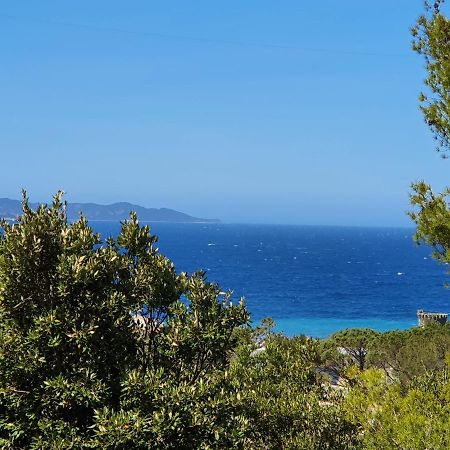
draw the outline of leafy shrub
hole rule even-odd
[[[0,445],[4,448],[221,448],[244,445],[247,422],[240,413],[237,389],[225,374],[230,355],[237,343],[233,330],[247,322],[248,315],[242,302],[232,306],[229,295],[221,298],[219,286],[206,282],[202,273],[191,275],[177,274],[173,264],[153,247],[156,241],[147,226],[141,227],[134,213],[124,224],[117,239],[109,238],[103,242],[82,217],[74,223],[68,223],[65,204],[58,193],[50,207],[42,205],[35,211],[30,209],[25,195],[23,201],[23,215],[13,224],[2,221],[0,240]]]

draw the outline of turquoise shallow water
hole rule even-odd
[[[374,318],[362,319],[316,318],[280,318],[275,321],[275,331],[281,332],[289,336],[294,336],[299,334],[303,334],[307,336],[318,338],[325,338],[337,331],[348,328],[371,328],[380,331],[386,331],[407,329],[417,325],[417,320],[406,320],[388,321],[381,319]]]

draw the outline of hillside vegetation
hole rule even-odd
[[[342,331],[323,341],[300,337],[289,339],[273,332],[270,320],[255,329],[248,327],[249,317],[243,301],[232,302],[229,292],[225,296],[217,285],[208,282],[202,273],[177,273],[172,262],[158,252],[148,226],[141,226],[134,214],[123,224],[119,237],[102,240],[83,217],[69,224],[60,193],[51,205],[32,210],[24,196],[23,212],[17,223],[2,222],[0,241],[0,447],[14,449],[121,449],[215,449],[232,448],[255,449],[392,449],[448,449],[449,443],[450,381],[448,377],[449,326],[441,326],[380,334],[367,329]]]

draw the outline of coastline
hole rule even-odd
[[[388,320],[377,318],[346,319],[344,318],[310,318],[300,317],[298,318],[286,318],[274,319],[275,323],[275,331],[281,332],[290,337],[302,334],[314,338],[326,338],[338,331],[350,328],[370,328],[376,331],[382,331],[403,330],[417,326],[417,318],[413,317],[409,319]]]

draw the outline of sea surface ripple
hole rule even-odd
[[[208,279],[217,283],[225,290],[231,289],[235,298],[244,297],[255,324],[268,315],[274,319],[278,329],[289,335],[302,334],[318,337],[324,337],[339,329],[350,327],[371,327],[378,330],[401,329],[416,325],[416,309],[447,312],[449,308],[450,291],[444,288],[449,268],[434,261],[430,256],[431,250],[428,246],[418,246],[412,241],[413,228],[377,228],[215,224],[185,224],[151,223],[151,232],[159,236],[158,246],[161,252],[174,261],[178,270],[190,272],[201,269],[206,270]],[[120,225],[116,222],[90,222],[94,229],[104,237],[117,235]]]

